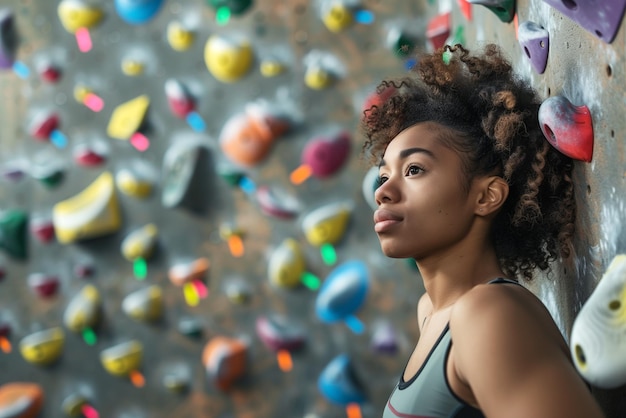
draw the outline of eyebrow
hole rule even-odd
[[[424,154],[430,157],[431,158],[436,159],[436,158],[433,152],[427,149],[422,148],[418,147],[413,147],[415,148],[408,148],[403,150],[399,152],[399,157],[401,160],[404,159],[413,154],[420,153]],[[382,167],[386,165],[386,162],[381,157],[381,160],[378,167]]]

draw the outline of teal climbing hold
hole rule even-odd
[[[4,249],[9,255],[19,259],[27,259],[27,230],[28,216],[26,212],[19,210],[9,210],[0,215],[0,248]]]
[[[511,22],[514,18],[515,14],[515,0],[468,0],[469,3],[482,5],[486,7],[496,14],[497,17],[503,22],[507,23]]]

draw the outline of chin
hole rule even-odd
[[[412,258],[412,256],[407,253],[408,252],[402,250],[402,249],[388,245],[385,245],[382,241],[381,244],[381,250],[384,255],[390,258]]]

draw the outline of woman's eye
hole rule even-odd
[[[383,183],[387,181],[387,178],[385,177],[380,176],[376,178],[375,187],[375,189],[379,188]]]
[[[414,175],[418,174],[424,170],[420,167],[416,165],[410,165],[407,171],[408,176],[409,175]]]

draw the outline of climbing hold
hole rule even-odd
[[[57,12],[62,25],[67,32],[74,34],[81,28],[89,29],[95,26],[100,22],[104,15],[102,10],[91,3],[81,0],[63,0],[58,4]]]
[[[18,41],[18,37],[15,25],[13,12],[7,8],[2,8],[0,11],[0,69],[5,69],[12,68],[15,62],[15,57]]]
[[[537,73],[542,74],[545,70],[549,53],[549,32],[541,26],[534,22],[528,21],[520,23],[518,30],[518,40],[520,45],[529,59],[533,67]]]
[[[265,346],[274,351],[284,350],[293,351],[302,347],[306,340],[306,332],[301,326],[283,316],[275,315],[257,317],[255,327],[257,334]]]
[[[386,41],[387,46],[394,54],[400,58],[406,58],[414,51],[417,41],[415,35],[407,33],[406,31],[397,27],[393,27],[388,31]]]
[[[142,74],[144,70],[144,63],[140,60],[129,58],[124,58],[121,63],[121,68],[123,73],[128,76],[136,76]]]
[[[158,233],[158,229],[155,224],[150,223],[141,228],[135,230],[126,236],[126,238],[122,241],[121,248],[122,255],[129,261],[133,261],[139,258],[147,259],[150,258],[157,244]]]
[[[545,0],[543,1],[553,7],[589,32],[607,43],[611,43],[617,34],[626,10],[626,0],[586,1],[562,0]]]
[[[592,160],[594,137],[592,118],[589,110],[585,105],[577,106],[573,105],[568,99],[563,96],[555,96],[547,99],[540,105],[538,116],[541,129],[547,140],[559,151],[565,155],[577,160],[588,162]]]
[[[515,0],[467,0],[469,3],[482,5],[486,7],[496,14],[496,15],[502,22],[507,23],[513,21],[515,14]]]
[[[451,32],[450,27],[450,12],[435,15],[428,23],[426,31],[426,35],[433,49],[436,50],[444,46]]]
[[[25,360],[32,364],[41,365],[47,365],[51,364],[61,356],[64,344],[64,331],[59,327],[52,328],[36,332],[25,337],[21,340],[19,345],[21,354]]]
[[[223,126],[219,139],[222,151],[233,163],[247,167],[251,167],[261,162],[269,152],[275,139],[287,132],[291,124],[287,117],[278,110],[263,102],[252,102],[247,104],[243,112],[233,116]]]
[[[276,286],[292,288],[300,284],[302,274],[305,272],[306,264],[303,251],[298,241],[292,238],[286,238],[272,253],[268,262],[268,274],[270,282]]]
[[[237,339],[221,336],[215,336],[204,347],[202,355],[202,362],[205,368],[207,375],[220,390],[225,391],[229,389],[245,375],[248,364],[248,346],[242,341]]]
[[[319,65],[311,65],[306,68],[304,81],[306,86],[314,90],[322,90],[328,87],[333,83],[334,79],[334,75],[327,69]]]
[[[366,399],[362,384],[357,380],[355,371],[350,358],[345,354],[340,354],[330,361],[321,373],[318,379],[318,387],[321,393],[331,402],[344,406],[353,403],[363,403]]]
[[[185,391],[189,386],[190,380],[188,376],[184,376],[179,373],[177,374],[171,374],[165,375],[162,382],[165,387],[172,392],[177,393],[181,393]]]
[[[143,355],[143,346],[138,340],[130,340],[106,349],[100,353],[100,360],[105,370],[111,374],[117,376],[127,376],[140,368]]]
[[[302,153],[302,164],[310,167],[312,176],[322,179],[326,178],[336,173],[345,163],[349,157],[351,145],[350,136],[346,131],[329,136],[322,136],[313,138],[307,143]]]
[[[144,173],[145,170],[140,170],[124,168],[119,171],[118,172],[115,177],[115,182],[118,189],[123,193],[129,196],[140,198],[146,198],[152,193],[152,181],[147,173]]]
[[[167,40],[169,44],[174,50],[179,51],[185,51],[190,48],[193,42],[194,38],[194,33],[183,25],[180,21],[173,21],[168,24],[167,29]]]
[[[259,67],[260,72],[263,76],[268,78],[277,76],[285,71],[285,64],[279,60],[275,58],[266,58],[261,61]]]
[[[331,32],[338,33],[350,26],[354,20],[354,12],[345,1],[337,0],[327,1],[322,4],[321,18],[324,24]]]
[[[135,320],[149,322],[156,321],[162,317],[163,309],[163,293],[161,287],[157,285],[152,285],[152,286],[136,291],[126,296],[122,302],[122,309],[127,315]]]
[[[23,260],[27,258],[28,248],[27,232],[28,228],[28,216],[26,212],[14,209],[5,211],[0,214],[0,247],[9,255],[17,259]]]
[[[68,304],[64,314],[63,320],[66,327],[73,332],[78,333],[82,332],[88,328],[93,329],[98,325],[101,314],[101,298],[100,293],[96,287],[90,284],[84,286],[71,300]]]
[[[203,324],[199,319],[191,317],[186,317],[179,320],[177,328],[179,333],[188,337],[198,338],[202,336],[203,332]]]
[[[30,221],[30,230],[32,235],[41,243],[46,244],[52,241],[55,235],[54,230],[54,225],[51,219],[44,217],[38,217],[40,218],[35,218]]]
[[[374,166],[369,169],[365,175],[363,179],[362,186],[362,192],[365,200],[372,210],[376,210],[378,208],[378,204],[376,203],[374,191],[378,188],[379,184],[379,168]]]
[[[238,278],[232,278],[227,281],[224,286],[224,292],[230,301],[237,304],[243,304],[249,301],[252,295],[252,291],[248,283],[242,279]]]
[[[0,385],[0,417],[7,418],[36,418],[42,409],[44,396],[42,387],[38,384],[29,382],[12,382]]]
[[[324,244],[335,244],[344,236],[352,210],[351,206],[344,202],[338,202],[324,205],[312,211],[303,218],[302,227],[307,240],[310,244],[318,247]]]
[[[57,163],[53,162],[53,163],[36,166],[32,168],[30,173],[32,178],[36,179],[42,184],[48,188],[52,188],[56,187],[61,183],[65,176],[65,170]]]
[[[77,195],[66,200],[58,203],[53,207],[53,220],[58,241],[63,244],[70,243],[80,239],[93,238],[115,232],[121,227],[121,215],[115,191],[113,177],[110,171],[104,172],[84,190]]]
[[[315,305],[317,316],[324,322],[331,323],[343,320],[351,316],[359,309],[366,299],[369,285],[369,276],[367,267],[363,262],[356,260],[352,260],[343,263],[333,269],[329,274],[323,284],[317,296]]]
[[[45,141],[49,140],[51,136],[53,131],[57,130],[59,126],[60,122],[59,117],[56,113],[49,112],[39,112],[33,120],[29,131],[30,135],[37,139]]]
[[[362,117],[366,122],[367,119],[367,115],[371,112],[376,108],[380,109],[384,104],[397,90],[394,86],[385,86],[381,91],[376,90],[368,94],[363,103],[361,107]]]
[[[110,137],[118,139],[129,139],[134,133],[138,131],[143,123],[144,119],[150,103],[150,98],[146,95],[141,95],[116,107],[113,112],[107,128],[107,133]]]
[[[60,285],[59,278],[56,276],[43,273],[33,273],[28,276],[27,280],[28,286],[40,296],[40,297],[47,298],[54,296],[57,292]]]
[[[205,45],[204,52],[204,59],[208,70],[216,79],[222,82],[229,83],[238,81],[247,74],[251,67],[253,60],[253,55],[252,48],[248,39],[237,37],[227,37],[215,35],[211,35],[208,39]]]
[[[571,336],[570,346],[572,357],[578,370],[585,379],[594,386],[606,389],[616,388],[626,383],[626,359],[624,355],[626,348],[626,254],[618,254],[613,259],[602,277],[574,320]]]
[[[471,22],[472,20],[472,13],[471,2],[470,4],[468,0],[458,0],[457,2],[462,13],[466,20]]]
[[[208,259],[204,257],[202,257],[189,262],[178,263],[169,268],[168,273],[168,277],[173,284],[177,286],[182,286],[187,283],[197,280],[204,281],[210,267],[210,263]]]
[[[105,151],[102,147],[97,145],[93,146],[86,144],[79,144],[74,147],[73,152],[73,158],[77,165],[87,167],[93,167],[101,165],[106,161],[106,155]]]
[[[89,403],[87,398],[81,394],[77,393],[73,393],[64,399],[61,407],[63,411],[67,416],[72,417],[82,417],[83,407]]]
[[[252,5],[253,1],[251,0],[207,0],[207,2],[213,9],[217,11],[225,9],[231,13],[235,15],[240,15],[247,11]]]
[[[183,207],[194,208],[199,207],[202,200],[202,194],[206,192],[206,179],[203,174],[209,162],[209,152],[207,147],[203,144],[199,142],[176,142],[165,153],[163,159],[163,182],[161,199],[161,203],[168,208]]]
[[[377,352],[383,354],[395,354],[398,350],[398,341],[396,333],[391,323],[386,321],[376,325],[372,334],[371,345],[372,349]]]
[[[42,80],[49,83],[56,83],[60,80],[62,73],[61,69],[55,65],[47,61],[43,61],[42,63],[38,65],[38,73]]]
[[[169,107],[173,114],[178,117],[184,119],[195,107],[194,99],[193,98],[185,86],[179,81],[175,79],[168,79],[165,84],[165,93]]]
[[[291,195],[287,194],[284,190],[268,186],[259,186],[256,191],[256,198],[263,213],[267,215],[281,219],[293,219],[300,212],[300,205],[298,200]]]
[[[132,24],[142,24],[147,22],[153,18],[159,11],[165,0],[115,0],[114,2],[116,11],[121,18],[126,22]]]
[[[85,279],[93,276],[95,271],[94,267],[91,263],[83,262],[75,265],[73,269],[74,276],[79,279]]]
[[[24,177],[25,171],[24,169],[17,165],[13,166],[10,166],[3,168],[1,173],[2,177],[6,180],[14,183],[20,181]]]

